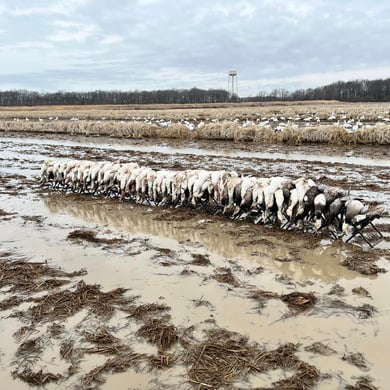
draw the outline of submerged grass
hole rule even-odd
[[[67,235],[67,239],[72,241],[81,242],[79,241],[84,241],[92,243],[112,245],[122,243],[125,241],[119,238],[109,238],[97,237],[97,232],[91,231],[93,230],[78,229],[71,232]]]
[[[70,273],[51,267],[46,263],[42,262],[29,262],[22,260],[13,259],[11,254],[4,254],[0,258],[0,272],[1,276],[0,281],[0,288],[8,287],[8,292],[36,292],[55,289],[69,283],[69,280],[65,279],[58,279],[59,277],[64,278],[71,278],[77,276],[83,275],[87,272],[84,270]],[[14,299],[15,306],[18,302],[18,299],[14,297],[14,298],[9,298],[8,304],[10,304],[12,299]],[[2,305],[6,304],[3,300]]]
[[[220,267],[218,268],[217,268],[212,276],[212,278],[213,278],[219,282],[228,284],[232,286],[232,287],[236,287],[241,286],[239,282],[233,274],[231,269],[226,267]]]
[[[36,372],[32,371],[30,368],[26,368],[20,372],[16,371],[12,372],[13,378],[18,378],[31,385],[40,386],[44,386],[52,382],[59,382],[59,380],[63,378],[61,374],[55,374],[48,372],[43,372],[43,369]]]
[[[378,387],[374,386],[372,382],[373,382],[373,379],[367,376],[361,376],[363,377],[359,377],[354,385],[348,385],[344,388],[347,390],[378,390]]]
[[[101,291],[100,286],[87,284],[81,280],[71,288],[53,292],[46,284],[47,294],[36,298],[27,298],[32,305],[22,311],[20,316],[30,320],[30,324],[19,329],[13,336],[20,342],[15,354],[17,368],[12,372],[13,376],[33,386],[44,386],[50,383],[65,383],[72,375],[79,374],[77,388],[95,389],[103,385],[110,374],[133,370],[137,371],[169,369],[178,366],[187,369],[187,381],[198,388],[230,388],[241,381],[246,382],[250,376],[280,369],[288,371],[289,376],[273,381],[271,389],[313,389],[322,377],[317,368],[301,360],[296,356],[299,346],[294,343],[286,343],[273,350],[268,350],[241,334],[218,328],[209,329],[204,339],[200,341],[180,331],[170,322],[167,313],[171,307],[157,303],[135,305],[136,296],[126,296],[123,287],[106,292]],[[280,294],[256,289],[250,296],[262,304],[268,299],[281,299],[294,312],[306,311],[318,300],[312,293],[300,293]],[[33,366],[42,359],[47,342],[58,345],[59,357],[68,364],[67,370],[59,373],[46,372]],[[115,310],[127,315],[126,319],[144,323],[130,337],[120,337],[117,327],[107,325]],[[73,334],[60,322],[83,309],[87,311],[88,322],[80,322]],[[157,347],[157,354],[136,353],[129,344],[138,337],[144,339]],[[104,363],[87,372],[82,372],[81,363],[90,354],[106,356]],[[61,272],[41,263],[26,263],[27,267],[40,275]],[[342,358],[363,369],[369,366],[361,354],[347,354]],[[305,348],[305,351],[328,355],[336,352],[321,343],[315,343]],[[229,268],[217,268],[215,276],[225,283],[236,283]],[[6,286],[18,286],[18,291],[25,291],[24,284],[9,278],[6,267],[4,267],[6,279],[2,280]],[[371,387],[371,382],[361,378],[351,389],[366,385]],[[10,253],[0,253],[0,264],[9,261]],[[208,258],[194,257],[195,263],[208,264]],[[371,308],[367,305],[360,310],[369,313]],[[17,264],[20,270],[24,269],[21,261]],[[17,298],[12,294],[9,303]],[[342,304],[343,311],[349,306]],[[66,275],[78,275],[78,273],[70,273]],[[20,277],[25,277],[22,271]]]
[[[161,352],[170,348],[177,342],[178,338],[177,330],[175,326],[159,319],[150,319],[137,331],[137,335],[145,338],[149,342],[157,345],[158,348]]]
[[[128,304],[128,300],[123,294],[127,291],[121,287],[107,292],[102,292],[99,285],[88,285],[83,281],[79,281],[74,290],[66,290],[44,296],[33,300],[37,304],[31,307],[27,310],[27,314],[32,320],[40,322],[51,321],[62,318],[67,318],[73,315],[86,307],[92,313],[100,317],[109,318],[113,315],[116,305],[121,305]]]
[[[109,359],[103,364],[95,368],[89,372],[84,376],[82,380],[82,384],[83,388],[97,388],[105,382],[104,374],[111,373],[117,373],[126,371],[130,368],[138,368],[141,361],[146,359],[146,355],[141,354],[133,352],[126,352],[128,353],[121,354],[115,357]]]
[[[303,312],[313,307],[317,301],[316,296],[312,293],[298,292],[294,292],[287,294],[280,294],[273,292],[269,291],[257,290],[253,290],[249,295],[249,297],[255,300],[258,304],[258,309],[264,308],[264,307],[268,299],[279,299],[286,303],[290,310],[296,313]]]
[[[329,356],[337,352],[328,346],[320,342],[314,342],[314,343],[310,345],[305,347],[305,351],[311,352],[322,355]]]
[[[266,351],[257,344],[249,342],[247,338],[239,334],[222,329],[215,329],[210,331],[206,340],[189,346],[184,355],[184,360],[190,367],[188,374],[191,382],[202,388],[218,388],[224,386],[229,386],[234,382],[245,379],[249,375],[253,375],[278,368],[294,370],[295,374],[285,379],[280,380],[273,383],[273,388],[284,389],[307,389],[312,388],[320,378],[320,373],[315,367],[298,359],[295,355],[298,346],[291,342],[271,351]]]

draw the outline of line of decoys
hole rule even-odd
[[[370,212],[369,206],[359,199],[350,196],[349,192],[341,188],[319,184],[310,178],[300,177],[294,179],[286,177],[260,177],[239,175],[236,171],[191,169],[181,171],[165,169],[158,170],[132,162],[128,163],[112,162],[100,162],[84,160],[45,160],[41,166],[40,185],[50,183],[54,189],[60,189],[80,193],[87,193],[109,197],[117,197],[122,200],[131,199],[140,204],[147,203],[162,206],[175,206],[205,207],[216,213],[221,213],[234,219],[249,219],[255,223],[272,224],[285,229],[296,229],[312,232],[327,231],[335,238],[346,236],[348,242],[358,234],[372,247],[371,243],[361,231],[369,225],[382,237],[382,235],[372,222],[381,216],[381,211],[375,210]]]

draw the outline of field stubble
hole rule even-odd
[[[71,106],[3,108],[0,111],[0,131],[38,132],[62,134],[96,136],[107,136],[123,138],[166,138],[186,140],[223,140],[239,142],[250,142],[262,144],[281,143],[296,145],[307,143],[319,143],[348,145],[359,144],[374,144],[385,145],[390,144],[390,103],[354,103],[318,102],[314,103],[266,104],[249,105],[239,104],[235,105],[203,106],[180,107],[167,105],[163,106]]]

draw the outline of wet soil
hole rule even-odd
[[[388,299],[390,261],[389,163],[381,148],[346,149],[267,147],[214,143],[173,143],[76,137],[24,136],[4,133],[0,140],[0,330],[0,380],[5,388],[25,389],[35,386],[71,388],[238,388],[316,388],[320,389],[351,388],[385,388],[390,379],[386,356],[389,348],[390,310]],[[184,169],[198,167],[209,169],[231,169],[243,174],[296,176],[306,174],[324,184],[337,185],[366,200],[374,207],[383,207],[385,216],[374,222],[385,237],[381,240],[373,229],[366,230],[374,249],[357,237],[347,244],[345,239],[334,240],[325,233],[317,235],[252,224],[246,220],[234,221],[205,210],[162,208],[53,190],[49,187],[39,187],[36,180],[42,161],[47,158],[135,161],[156,168]]]

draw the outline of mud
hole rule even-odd
[[[74,388],[284,388],[385,388],[390,379],[386,357],[389,348],[390,310],[388,301],[390,232],[389,206],[390,195],[387,150],[376,147],[349,149],[319,147],[271,148],[204,142],[188,144],[75,137],[25,136],[8,134],[0,139],[0,233],[2,237],[0,251],[0,341],[0,380],[5,388],[25,389],[35,386]],[[56,158],[134,161],[154,167],[181,169],[200,167],[210,169],[233,169],[244,174],[297,176],[307,173],[315,180],[349,189],[353,195],[367,200],[372,206],[383,208],[385,215],[375,223],[385,237],[381,241],[372,229],[366,231],[374,245],[373,249],[357,237],[349,243],[342,239],[336,241],[326,234],[316,235],[231,220],[204,210],[161,208],[86,195],[69,194],[38,186],[36,179],[42,160]]]

